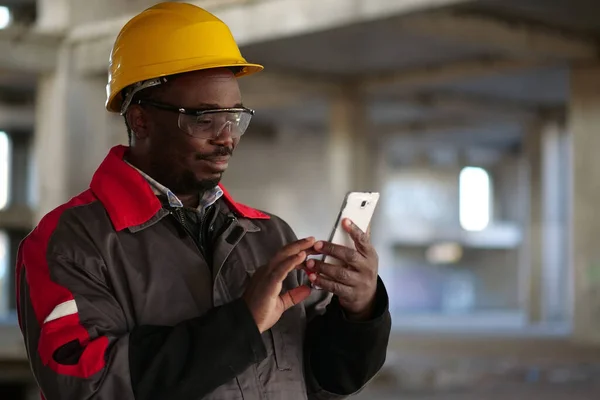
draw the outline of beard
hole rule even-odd
[[[151,166],[153,173],[152,177],[165,186],[175,194],[201,194],[216,187],[221,182],[222,174],[217,177],[203,179],[199,179],[194,171],[189,169],[174,168],[173,163],[168,161],[174,159],[163,154],[158,157],[154,157]],[[234,149],[223,146],[210,153],[196,153],[194,156],[195,161],[208,160],[215,157],[232,155]]]

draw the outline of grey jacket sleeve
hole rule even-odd
[[[53,254],[39,258],[33,242],[25,242],[30,251],[19,257],[19,318],[32,370],[46,400],[79,399],[113,400],[185,399],[202,397],[233,378],[251,365],[265,358],[267,354],[261,336],[245,303],[240,300],[213,309],[201,316],[181,322],[174,326],[133,326],[126,318],[108,283],[88,271],[97,269],[90,257],[75,263],[63,256]]]
[[[70,399],[118,399],[128,400],[134,398],[130,380],[128,355],[129,351],[129,335],[121,309],[107,287],[100,281],[87,274],[59,255],[38,257],[34,244],[26,239],[27,251],[19,261],[21,267],[18,282],[19,316],[20,324],[33,373],[45,399],[49,400]],[[65,280],[73,284],[65,286]]]

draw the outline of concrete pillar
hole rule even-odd
[[[525,226],[524,247],[526,256],[524,265],[528,267],[523,275],[524,291],[527,295],[526,310],[530,323],[534,324],[540,322],[542,318],[542,289],[541,285],[543,272],[542,243],[543,226],[542,207],[543,196],[542,191],[542,141],[543,133],[541,124],[532,124],[526,133],[524,143],[524,150],[528,173],[529,193],[527,205],[528,211],[526,215],[528,215]]]
[[[40,78],[37,96],[34,146],[36,179],[36,221],[46,213],[87,188],[94,172],[112,145],[126,142],[126,130],[119,117],[110,114],[104,109],[105,95],[106,75],[81,76],[73,71],[72,58],[73,50],[66,45],[60,50],[59,63],[55,72]]]
[[[600,126],[600,64],[573,67],[571,77],[571,100],[569,106],[569,122],[568,126],[572,136],[573,168],[572,216],[571,224],[572,236],[572,265],[574,276],[574,312],[573,335],[576,342],[600,345],[600,203],[600,157],[598,153],[600,146],[600,136],[597,131]]]
[[[58,63],[56,71],[50,74],[39,76],[35,109],[36,120],[33,145],[34,163],[34,175],[33,196],[36,207],[34,219],[36,223],[45,214],[67,200],[67,169],[69,153],[67,123],[68,90],[70,70],[70,53],[68,47],[64,47],[59,50]]]
[[[525,232],[526,273],[523,277],[526,284],[529,323],[552,322],[563,322],[567,316],[568,293],[567,258],[568,242],[565,198],[564,193],[568,188],[565,173],[569,170],[564,152],[565,144],[564,124],[554,120],[548,120],[532,126],[526,136],[525,145],[525,157],[527,164],[529,193]]]
[[[373,162],[376,145],[371,134],[368,129],[368,118],[364,95],[353,84],[341,89],[332,99],[330,107],[330,127],[328,147],[329,171],[330,175],[332,199],[340,204],[347,191],[373,191],[377,189],[375,179],[377,166]]]
[[[569,238],[566,215],[567,207],[565,193],[569,190],[567,173],[571,170],[566,160],[564,123],[555,121],[545,124],[542,141],[542,187],[543,203],[541,204],[544,227],[542,234],[542,257],[543,263],[542,286],[543,319],[548,322],[565,321],[568,316],[568,285],[571,283],[568,276],[568,259],[567,254]]]
[[[65,31],[69,27],[70,7],[69,0],[37,0],[37,13],[36,30],[41,32],[50,33],[57,33]]]
[[[71,150],[69,156],[67,191],[72,196],[88,188],[91,179],[95,171],[120,133],[121,138],[126,142],[127,134],[122,118],[117,118],[118,125],[114,123],[115,116],[105,111],[106,91],[105,87],[107,80],[106,75],[91,75],[89,76],[74,76],[69,83],[69,106],[67,112],[67,119],[69,134],[68,146]]]
[[[29,135],[18,133],[12,136],[12,149],[10,189],[10,201],[11,205],[28,205],[28,194],[29,162],[30,158],[29,147]]]

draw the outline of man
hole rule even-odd
[[[226,25],[207,12],[189,4],[165,3],[148,9],[126,24],[116,41],[111,58],[107,109],[124,115],[130,136],[130,147],[114,147],[96,172],[89,189],[47,215],[21,245],[17,265],[19,320],[34,375],[46,400],[71,399],[338,399],[357,392],[375,375],[384,362],[391,324],[385,288],[377,276],[377,255],[367,235],[351,224],[344,225],[356,244],[356,250],[306,238],[298,240],[283,220],[235,202],[219,183],[234,149],[254,113],[243,106],[236,78],[263,69],[243,59]],[[329,254],[345,262],[339,267],[305,259],[312,254]],[[324,289],[311,291],[310,280]]]

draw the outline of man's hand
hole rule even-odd
[[[258,269],[251,279],[243,297],[247,304],[261,334],[271,328],[280,318],[284,311],[307,298],[312,290],[306,285],[297,287],[281,295],[282,283],[291,271],[302,266],[307,256],[313,253],[312,248],[315,241],[312,237],[291,243],[282,248],[271,260],[268,264]]]
[[[350,319],[357,320],[365,320],[371,318],[375,301],[378,271],[378,256],[370,241],[370,237],[349,220],[345,219],[343,223],[344,230],[349,233],[355,244],[356,250],[351,248],[320,241],[315,244],[314,248],[318,253],[331,256],[341,261],[343,265],[335,265],[316,260],[308,260],[307,264],[310,280],[316,285],[338,296],[340,304]]]

